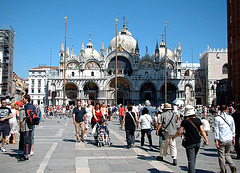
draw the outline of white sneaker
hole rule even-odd
[[[1,151],[4,152],[6,152],[6,149],[2,147],[1,146]]]
[[[29,156],[33,156],[34,154],[34,152],[32,150],[29,155]]]
[[[85,135],[82,137],[87,138],[87,134],[83,134]]]

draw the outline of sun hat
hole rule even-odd
[[[171,110],[172,109],[172,105],[168,103],[165,103],[164,105],[164,109],[167,110]]]
[[[195,111],[193,106],[191,105],[186,105],[185,108],[185,112],[184,116],[187,117],[188,116],[195,115]]]
[[[19,106],[22,107],[23,105],[24,104],[20,101],[18,101],[14,104]]]

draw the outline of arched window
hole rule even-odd
[[[94,76],[94,72],[91,72],[91,76]]]
[[[145,72],[145,77],[148,77],[148,72]]]
[[[74,76],[74,72],[72,72],[72,76]]]
[[[222,68],[222,74],[228,74],[228,64],[224,64]]]

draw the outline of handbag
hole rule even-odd
[[[187,144],[185,135],[183,135],[182,138],[182,145],[185,149],[187,146]]]

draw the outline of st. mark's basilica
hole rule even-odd
[[[117,37],[114,37],[106,50],[103,42],[100,51],[95,50],[90,38],[86,46],[82,42],[82,46],[78,57],[74,52],[73,47],[70,52],[68,47],[66,53],[66,104],[74,104],[76,99],[80,99],[84,102],[89,99],[94,102],[98,101],[107,103],[108,104],[114,104],[115,92],[116,39],[117,39],[117,104],[121,103],[125,105],[131,103],[141,104],[146,100],[150,100],[153,105],[159,105],[164,102],[165,94],[165,63],[165,43],[163,39],[159,46],[156,42],[156,48],[152,55],[149,55],[147,46],[145,56],[140,57],[138,43],[134,38],[131,33],[124,24]],[[182,63],[182,52],[180,42],[178,42],[178,46],[173,49],[173,51],[167,48],[167,98],[170,103],[177,98],[181,99],[186,103],[195,104],[194,90],[195,86],[195,82],[193,74],[194,69],[191,64]],[[60,60],[59,72],[59,76],[49,78],[49,91],[52,102],[52,104],[63,104],[64,68],[64,45],[62,44],[59,56]]]
[[[227,65],[227,50],[212,49],[208,48],[200,57],[200,63],[183,63],[182,51],[180,42],[176,42],[177,47],[174,47],[173,50],[165,49],[166,45],[163,38],[161,43],[156,42],[155,50],[151,55],[148,51],[148,47],[143,51],[145,55],[141,57],[138,42],[132,35],[127,26],[123,23],[123,28],[119,31],[118,36],[113,38],[106,49],[103,41],[99,52],[95,49],[90,36],[87,46],[83,41],[79,55],[76,54],[74,49],[69,50],[69,48],[64,49],[64,45],[62,44],[59,55],[59,67],[43,66],[29,69],[29,93],[32,97],[33,103],[38,104],[42,101],[49,105],[62,105],[66,99],[66,104],[75,104],[77,99],[81,99],[84,105],[88,100],[92,100],[93,104],[97,102],[105,103],[111,105],[115,104],[115,85],[116,57],[117,55],[117,104],[127,104],[131,103],[140,104],[146,100],[150,100],[151,104],[157,106],[165,102],[165,55],[166,53],[167,81],[167,100],[170,104],[176,99],[183,101],[184,104],[190,104],[195,105],[199,104],[206,105],[216,104],[216,90],[217,80],[227,77],[226,67]],[[64,67],[65,51],[66,53],[66,62],[65,85],[64,82]],[[64,85],[65,87],[65,99],[63,99],[64,93]],[[210,69],[215,69],[209,75]],[[218,68],[215,68],[218,60]],[[219,73],[215,70],[219,68]]]

